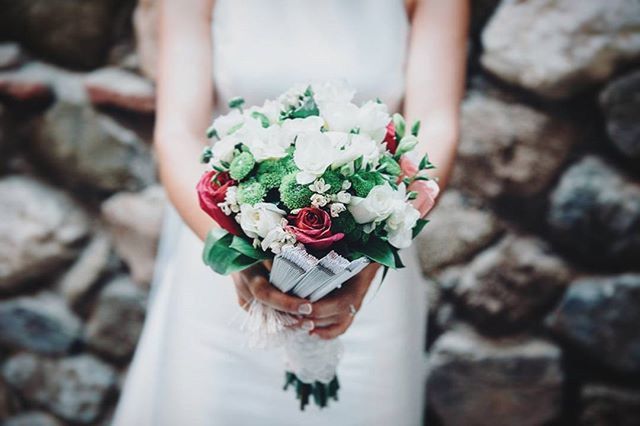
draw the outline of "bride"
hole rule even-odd
[[[464,0],[271,0],[200,0],[160,0],[160,47],[157,120],[155,142],[161,178],[172,205],[165,220],[148,318],[113,421],[116,426],[281,425],[421,425],[424,396],[426,313],[427,299],[413,248],[403,255],[408,267],[390,272],[380,288],[378,265],[370,265],[341,289],[315,304],[281,293],[267,283],[265,267],[255,267],[230,277],[218,276],[201,262],[202,239],[215,224],[198,206],[195,186],[202,172],[196,165],[205,140],[204,133],[214,114],[222,110],[232,96],[244,96],[248,105],[259,104],[298,83],[329,80],[345,80],[356,89],[360,100],[380,97],[393,111],[402,109],[409,120],[422,120],[420,153],[428,150],[442,187],[450,171],[456,149],[459,106],[463,90],[468,3]],[[321,410],[312,405],[301,413],[292,394],[283,391],[283,359],[281,351],[250,351],[238,326],[243,306],[255,298],[280,310],[302,315],[299,327],[326,339],[341,335],[346,351],[337,371],[341,381],[340,400]]]

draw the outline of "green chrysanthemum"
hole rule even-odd
[[[283,178],[279,190],[282,202],[290,209],[294,209],[306,207],[310,205],[310,199],[313,193],[308,187],[308,185],[301,185],[296,182],[296,173],[290,173]]]
[[[264,185],[267,190],[279,187],[284,177],[289,174],[297,170],[292,158],[293,157],[287,156],[280,159],[274,160],[266,160],[259,164],[257,171],[257,178],[260,183]]]
[[[384,172],[391,175],[395,176],[399,176],[401,173],[401,169],[399,164],[392,157],[384,155],[380,160],[381,165],[385,166],[384,168]]]
[[[344,177],[338,172],[334,170],[328,170],[321,176],[324,180],[325,184],[331,185],[327,193],[330,194],[336,194],[341,190],[342,186],[342,182],[344,181]]]
[[[266,190],[264,186],[260,183],[254,180],[244,182],[239,185],[236,196],[239,204],[248,204],[253,205],[260,202],[264,200],[266,194]]]
[[[231,177],[236,180],[240,180],[248,176],[251,171],[255,165],[255,160],[252,154],[246,151],[237,155],[232,161],[229,168],[229,172]]]
[[[334,233],[341,232],[345,234],[349,234],[353,232],[357,226],[355,220],[349,211],[344,211],[337,216],[339,217],[332,217],[332,226],[331,228]]]
[[[373,187],[384,183],[384,181],[380,174],[376,172],[369,172],[361,171],[350,177],[350,178],[355,194],[359,197],[366,197]]]

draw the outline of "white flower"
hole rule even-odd
[[[337,203],[332,203],[330,206],[330,215],[333,217],[338,217],[340,213],[346,211],[346,208],[344,204],[339,202]]]
[[[237,213],[241,210],[237,202],[236,196],[237,192],[237,187],[231,185],[227,190],[225,194],[225,201],[217,204],[221,209],[227,216],[233,213]]]
[[[416,225],[420,215],[419,211],[412,206],[411,204],[407,203],[402,204],[398,203],[394,212],[390,215],[385,224],[385,229],[387,232],[389,243],[395,247],[400,249],[408,247],[411,243],[412,239],[413,229]]]
[[[348,180],[344,180],[342,183],[342,189],[344,190],[348,190],[352,185],[350,181]]]
[[[349,204],[352,198],[351,194],[345,191],[341,191],[336,194],[336,200],[340,203],[345,204]]]
[[[329,138],[321,132],[300,133],[296,141],[296,147],[293,158],[296,165],[301,171],[296,175],[296,179],[299,184],[308,184],[312,182],[323,174],[329,165],[333,162],[335,151],[332,146]]]
[[[242,132],[243,142],[247,147],[258,163],[268,159],[276,159],[281,158],[287,155],[286,149],[289,145],[288,141],[284,138],[280,128],[277,126],[271,126],[267,128],[249,128],[252,126],[246,126],[248,130]]]
[[[234,135],[224,137],[220,140],[214,142],[211,148],[212,156],[212,163],[219,166],[221,161],[230,163],[233,159],[234,149],[236,144],[239,143],[238,139]]]
[[[250,115],[254,111],[260,112],[270,121],[268,122],[272,125],[279,122],[280,114],[283,108],[281,103],[276,100],[266,100],[262,107],[252,107],[246,112]]]
[[[324,195],[315,193],[311,197],[311,202],[312,206],[319,208],[324,206],[330,201],[329,198]]]
[[[338,151],[332,164],[332,168],[337,168],[341,166],[352,162],[358,158],[363,156],[364,164],[371,164],[376,165],[380,157],[380,151],[376,142],[368,136],[364,134],[355,134],[350,137],[349,143],[343,149]]]
[[[286,143],[289,145],[293,144],[295,139],[300,133],[315,132],[320,132],[321,127],[324,125],[324,120],[317,116],[311,116],[309,117],[284,120],[281,125],[283,138],[286,138]]]
[[[328,191],[331,187],[331,185],[330,184],[326,184],[323,178],[320,178],[316,180],[310,185],[308,187],[311,191],[319,194],[323,194]]]
[[[246,204],[240,205],[240,225],[244,232],[251,238],[264,238],[272,228],[279,226],[286,213],[273,204],[269,203],[258,203],[253,206]]]
[[[293,246],[296,241],[296,237],[291,233],[285,230],[283,226],[279,226],[270,230],[263,240],[261,244],[262,249],[266,251],[266,250],[270,249],[274,254],[280,253],[285,246]],[[285,220],[283,225],[287,224]]]
[[[348,208],[357,223],[362,224],[377,222],[381,222],[390,216],[397,207],[397,202],[404,202],[404,198],[405,194],[404,185],[400,185],[398,190],[395,190],[387,183],[372,188],[368,195],[364,198],[353,196]]]
[[[333,147],[337,150],[343,148],[349,141],[349,134],[344,132],[332,131],[328,131],[323,133],[330,138]]]
[[[285,110],[299,105],[299,101],[300,97],[304,94],[308,85],[304,84],[297,84],[289,89],[278,98],[278,100],[281,104]]]
[[[386,105],[378,102],[368,101],[358,110],[357,125],[361,133],[364,133],[368,135],[375,141],[379,143],[384,140],[386,133],[386,128],[391,119],[387,111]]]
[[[315,100],[318,105],[324,105],[332,103],[350,103],[355,95],[355,90],[349,86],[347,82],[343,80],[338,80],[336,81],[331,81],[315,84],[312,85]]]
[[[212,126],[216,131],[220,138],[228,135],[239,128],[245,121],[245,116],[238,111],[239,110],[234,109],[227,114],[222,115],[215,119]]]

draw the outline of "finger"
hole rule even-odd
[[[312,313],[312,306],[307,300],[287,295],[271,285],[267,281],[265,277],[255,276],[248,282],[248,287],[253,297],[266,305],[278,310],[289,313],[307,315]]]
[[[332,316],[324,318],[315,319],[313,320],[314,322],[315,328],[324,328],[346,321],[345,315],[334,315],[336,316]]]
[[[323,339],[327,340],[336,338],[343,334],[349,327],[353,321],[353,317],[349,317],[342,322],[323,328],[316,328],[309,334],[316,335]]]
[[[246,284],[242,283],[243,284],[235,284],[236,293],[245,300],[250,302],[253,298],[251,293],[248,288]]]
[[[338,297],[330,297],[321,300],[313,304],[313,314],[309,317],[315,320],[324,319],[332,317],[338,316],[348,311],[348,307],[349,303],[342,298]]]
[[[243,310],[248,311],[250,303],[250,302],[245,299],[239,294],[237,296],[237,300],[239,305]]]
[[[272,260],[266,260],[262,262],[266,270],[270,272],[272,268],[272,264],[273,264]]]

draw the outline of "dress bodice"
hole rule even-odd
[[[380,98],[393,110],[398,110],[404,91],[404,69],[407,46],[408,22],[403,0],[217,0],[213,15],[213,67],[216,95],[221,106],[233,96],[243,96],[249,105],[262,103],[266,98],[273,98],[294,84],[330,80],[345,80],[358,91],[357,100]]]

